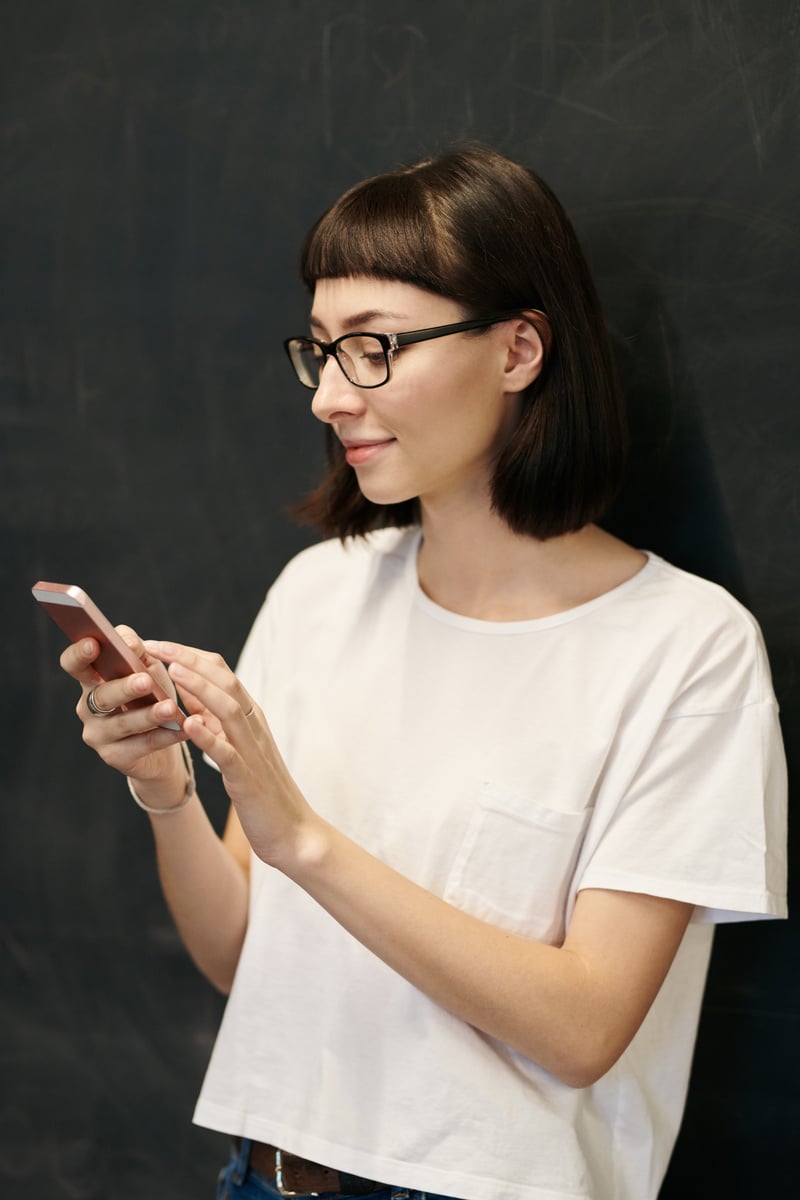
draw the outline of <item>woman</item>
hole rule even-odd
[[[312,230],[303,253],[303,277],[313,297],[309,336],[288,340],[289,357],[329,435],[330,473],[302,511],[329,539],[296,557],[274,585],[247,641],[236,676],[216,654],[126,633],[146,664],[164,664],[189,715],[180,735],[163,727],[178,714],[174,701],[126,711],[127,701],[148,691],[148,673],[98,684],[92,640],[70,647],[62,664],[80,683],[85,740],[127,777],[136,801],[151,814],[164,893],[189,951],[207,977],[230,997],[195,1119],[235,1138],[231,1163],[220,1179],[219,1196],[439,1194],[468,1200],[643,1199],[657,1195],[681,1117],[714,921],[783,915],[785,778],[778,723],[762,641],[754,620],[725,592],[618,541],[595,524],[617,489],[625,453],[624,420],[598,300],[573,230],[551,191],[532,173],[487,149],[469,148],[357,185]],[[210,827],[178,744],[184,738],[219,767],[233,807],[221,841]]]

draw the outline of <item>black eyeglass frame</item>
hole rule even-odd
[[[319,384],[306,383],[300,376],[292,354],[292,346],[296,343],[310,343],[322,349],[324,357],[320,367],[320,373],[325,358],[331,357],[336,361],[345,377],[354,386],[369,390],[384,386],[391,378],[393,353],[405,346],[475,329],[483,328],[522,316],[519,310],[511,312],[403,333],[380,333],[356,331],[342,335],[330,343],[311,336],[296,336],[285,339],[283,344],[299,382],[304,386],[316,391]],[[338,347],[344,340],[356,337],[372,337],[382,346],[386,367],[386,378],[376,384],[364,384],[351,379],[338,356]]]

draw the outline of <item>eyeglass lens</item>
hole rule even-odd
[[[339,363],[348,379],[357,385],[369,387],[379,386],[388,379],[389,369],[387,357],[381,342],[373,336],[356,334],[342,339],[336,347],[336,355]],[[319,387],[321,371],[327,355],[315,342],[302,338],[293,339],[290,348],[291,359],[300,381],[309,387]]]

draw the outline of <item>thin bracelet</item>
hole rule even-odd
[[[184,797],[177,805],[167,808],[158,808],[147,805],[141,800],[136,791],[131,778],[127,777],[128,788],[137,805],[147,813],[159,816],[173,814],[186,807],[196,791],[195,773],[190,752],[186,743],[182,742],[180,746],[186,768],[187,776]]]

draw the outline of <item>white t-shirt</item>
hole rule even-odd
[[[436,606],[419,588],[416,569],[419,530],[384,530],[364,540],[323,543],[295,557],[273,586],[243,651],[239,675],[265,712],[290,770],[315,810],[366,849],[427,889],[488,922],[548,943],[562,940],[579,889],[586,887],[639,891],[691,902],[697,909],[663,987],[631,1045],[614,1067],[591,1088],[572,1089],[526,1058],[442,1009],[359,944],[297,886],[254,858],[248,935],[194,1119],[202,1125],[277,1145],[312,1160],[386,1183],[472,1200],[649,1200],[657,1194],[681,1120],[714,922],[785,914],[785,766],[767,662],[757,624],[727,592],[650,556],[639,575],[590,603],[543,619],[498,624],[460,616]]]

